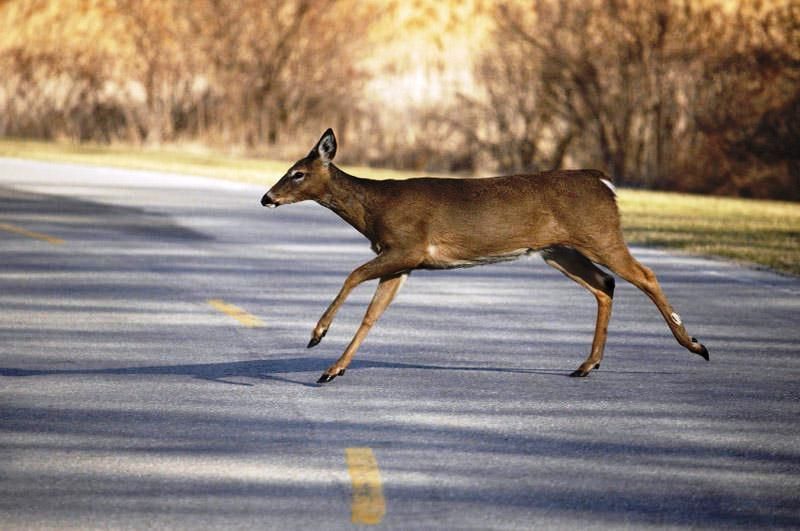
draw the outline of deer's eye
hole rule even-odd
[[[294,182],[298,182],[302,181],[305,176],[305,172],[298,171],[292,174],[292,179]]]

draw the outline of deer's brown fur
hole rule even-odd
[[[362,323],[343,355],[324,372],[319,382],[327,382],[344,372],[368,331],[391,302],[405,278],[413,269],[441,269],[472,266],[515,258],[526,253],[541,251],[546,262],[588,289],[597,299],[598,311],[595,335],[589,356],[572,375],[585,376],[601,362],[614,290],[614,278],[594,264],[601,264],[641,289],[654,301],[680,345],[708,359],[708,349],[688,335],[678,314],[671,308],[653,272],[632,257],[622,236],[614,190],[603,173],[595,170],[567,170],[479,179],[422,178],[403,180],[368,180],[349,175],[332,164],[337,148],[334,134],[329,128],[307,156],[297,162],[262,198],[263,205],[272,207],[311,199],[332,210],[370,240],[377,257],[355,269],[346,279],[343,286],[314,329],[309,347],[317,345],[325,335],[339,307],[355,286],[367,280],[379,279],[378,287]]]

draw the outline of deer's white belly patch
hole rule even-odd
[[[534,252],[528,248],[517,249],[502,253],[485,256],[467,257],[469,258],[460,257],[456,258],[448,255],[441,247],[434,244],[429,244],[426,249],[426,262],[427,267],[444,269],[468,267],[513,260],[519,257]]]

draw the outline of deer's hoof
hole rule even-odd
[[[709,361],[709,353],[707,348],[703,344],[699,343],[695,337],[692,337],[691,340],[693,344],[691,350],[702,357],[707,361]]]
[[[578,369],[574,371],[568,376],[573,377],[586,377],[589,375],[590,371],[586,371],[581,369]]]
[[[328,383],[338,376],[345,375],[345,369],[340,369],[336,374],[323,373],[317,381],[318,384]]]
[[[594,370],[596,370],[600,368],[600,363],[598,363],[594,366]]]
[[[706,361],[709,361],[709,354],[708,350],[705,346],[701,344],[701,350],[698,354],[703,357]]]
[[[315,331],[310,340],[307,346],[307,348],[311,348],[319,344],[323,338],[324,338],[327,333],[327,329],[324,329],[320,334],[316,333],[316,331]]]

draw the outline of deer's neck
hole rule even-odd
[[[330,209],[361,233],[372,241],[374,235],[370,229],[370,216],[372,200],[371,188],[366,180],[348,174],[331,164],[330,169],[331,179],[325,197],[318,201],[322,205]]]

